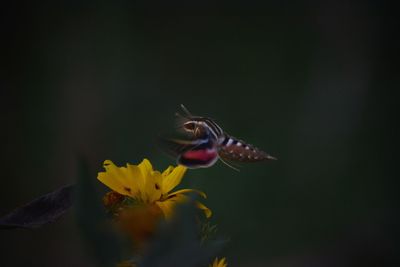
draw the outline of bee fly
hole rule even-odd
[[[168,148],[170,153],[177,158],[177,163],[190,168],[206,168],[212,166],[219,159],[228,166],[237,170],[227,162],[241,162],[245,163],[252,162],[257,162],[267,160],[276,160],[276,158],[257,148],[243,141],[233,137],[223,131],[221,127],[211,119],[206,117],[194,116],[181,104],[181,107],[185,114],[182,115],[178,113],[176,115],[180,118],[178,127],[182,129],[188,136],[190,140],[176,139],[163,139],[164,147]]]

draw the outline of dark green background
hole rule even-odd
[[[94,180],[105,158],[120,164],[137,163],[147,156],[159,170],[174,163],[156,148],[155,141],[157,135],[172,130],[174,114],[183,102],[194,114],[212,117],[229,133],[261,148],[280,159],[276,162],[246,165],[237,173],[218,162],[213,168],[189,171],[182,186],[200,189],[208,194],[207,204],[214,212],[212,221],[218,224],[219,234],[231,238],[224,252],[232,266],[397,266],[399,247],[397,236],[399,223],[394,144],[398,137],[393,126],[399,122],[394,110],[397,101],[392,92],[398,88],[399,77],[391,61],[395,50],[393,25],[395,20],[385,2],[348,2],[340,4],[335,1],[267,2],[263,4],[231,2],[224,4],[185,1],[163,3],[136,1],[111,2],[65,1],[65,3],[9,3],[1,8],[2,55],[1,60],[1,119],[2,161],[0,201],[0,215],[31,199],[75,180],[77,176],[77,159],[83,157],[89,161]],[[71,212],[56,224],[33,231],[0,231],[1,266],[95,266]]]

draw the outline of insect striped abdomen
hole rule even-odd
[[[276,159],[265,152],[253,146],[235,138],[227,135],[225,137],[219,146],[218,152],[220,157],[224,159],[232,161],[249,162],[256,162],[266,160]]]

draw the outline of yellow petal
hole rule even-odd
[[[139,167],[135,165],[127,164],[127,174],[134,178],[134,182],[137,188],[137,192],[136,193],[137,197],[141,198],[142,191],[143,193],[145,189],[145,180],[141,171]]]
[[[181,181],[187,169],[186,167],[179,165],[171,171],[168,175],[164,177],[163,182],[163,193],[165,194],[167,193],[177,186]]]
[[[209,218],[211,217],[212,213],[212,211],[207,207],[203,204],[197,201],[196,202],[196,206],[204,212],[206,217]]]
[[[140,191],[139,182],[141,177],[141,173],[138,167],[134,165],[127,164],[127,167],[121,167],[120,169],[122,170],[126,177],[126,181],[129,186],[133,189],[132,191],[133,195],[138,196],[138,195]]]
[[[141,163],[137,166],[142,174],[138,182],[140,190],[140,198],[145,202],[149,202],[149,193],[151,192],[146,192],[150,189],[149,182],[149,177],[153,171],[153,168],[149,160],[145,158]]]
[[[122,183],[117,180],[110,177],[110,175],[105,172],[102,172],[98,173],[97,179],[112,190],[119,193],[119,194],[126,195],[127,195],[127,193],[124,189],[124,187]]]
[[[145,158],[138,166],[142,174],[142,179],[141,183],[143,186],[141,190],[142,192],[142,200],[145,202],[152,203],[161,198],[162,192],[162,176],[160,172],[156,171],[154,171],[152,166],[149,160]]]
[[[212,264],[208,266],[211,267],[227,267],[226,258],[219,259],[217,257]]]
[[[177,204],[187,202],[189,201],[189,197],[182,193],[189,192],[195,192],[201,194],[199,193],[206,195],[202,192],[197,190],[191,189],[183,189],[178,191],[177,191],[172,194],[168,195],[167,199],[163,201],[160,201],[156,202],[163,212],[166,219],[170,219],[173,216],[176,203]],[[204,212],[206,217],[210,218],[212,214],[212,212],[210,209],[200,202],[196,201],[195,203],[196,207],[203,211]]]
[[[149,160],[145,158],[138,166],[142,173],[143,177],[145,177],[154,170],[153,169],[153,168]]]
[[[174,195],[181,194],[192,193],[196,193],[200,195],[201,197],[206,198],[207,198],[206,194],[203,192],[199,190],[193,189],[180,189],[182,190],[178,190],[172,193],[168,194],[169,197]]]
[[[110,188],[114,191],[127,196],[133,196],[133,192],[138,188],[132,188],[132,181],[128,180],[132,178],[126,177],[126,173],[118,167],[111,161],[110,160],[106,160],[103,165],[106,170],[106,172],[100,172],[97,177],[101,182]]]
[[[159,201],[155,203],[159,206],[163,213],[166,220],[170,220],[173,216],[175,211],[176,204],[181,203],[188,201],[188,198],[184,195],[176,195],[164,201]]]
[[[164,171],[162,174],[163,177],[165,177],[171,173],[174,169],[174,166],[171,166],[171,165],[165,170]]]
[[[150,204],[161,199],[162,194],[162,176],[160,172],[156,171],[152,171],[146,178],[145,176],[146,181],[145,182],[145,193],[147,196],[147,200]]]
[[[172,218],[174,210],[175,204],[169,201],[159,201],[155,203],[159,206],[163,213],[166,220],[170,220]]]

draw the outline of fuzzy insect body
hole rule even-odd
[[[234,169],[228,162],[241,162],[245,163],[256,162],[267,160],[276,160],[276,158],[271,156],[265,152],[241,140],[235,138],[225,133],[219,125],[213,120],[206,117],[192,116],[182,104],[182,109],[186,112],[185,116],[178,114],[181,119],[179,125],[189,136],[190,140],[170,139],[166,141],[175,146],[172,150],[177,158],[177,163],[192,168],[206,168],[215,164],[218,159]]]

